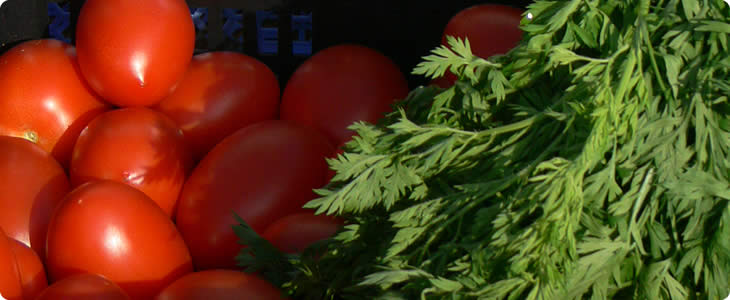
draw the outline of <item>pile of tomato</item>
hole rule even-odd
[[[404,75],[390,59],[370,48],[344,44],[321,50],[299,66],[282,91],[276,76],[265,64],[244,54],[220,51],[193,55],[195,33],[189,11],[184,0],[86,0],[78,20],[75,45],[48,39],[26,41],[0,55],[0,299],[252,299],[280,299],[280,290],[255,275],[238,271],[234,258],[242,248],[233,230],[237,215],[284,253],[298,253],[313,242],[333,235],[344,222],[337,218],[316,214],[301,207],[316,196],[313,190],[325,186],[333,175],[327,163],[354,134],[347,127],[357,121],[375,122],[410,91]],[[519,41],[521,10],[488,5],[466,10],[449,22],[445,35],[485,35],[494,42],[471,47],[482,57],[505,52]],[[476,20],[484,21],[478,34],[468,32]],[[453,75],[435,83],[446,87],[454,81]]]

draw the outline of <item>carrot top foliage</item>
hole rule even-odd
[[[722,299],[730,293],[730,134],[728,97],[730,93],[730,7],[721,0],[585,0],[551,1],[538,0],[529,6],[522,27],[526,35],[520,45],[507,54],[484,59],[472,55],[468,41],[449,38],[450,47],[438,47],[413,72],[435,78],[450,70],[460,77],[455,86],[445,90],[428,87],[415,88],[381,124],[353,124],[358,136],[346,146],[345,153],[329,162],[338,174],[307,206],[323,213],[344,216],[350,223],[334,238],[314,246],[302,255],[281,255],[243,223],[235,229],[248,247],[242,251],[238,261],[250,270],[258,270],[297,298],[315,299]]]

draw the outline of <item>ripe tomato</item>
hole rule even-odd
[[[46,277],[46,272],[38,254],[26,245],[14,239],[9,239],[11,248],[15,256],[24,297],[26,299],[34,299],[49,285]]]
[[[182,132],[173,121],[161,113],[147,108],[139,107],[135,108],[123,108],[107,112],[94,119],[81,133],[74,149],[70,170],[71,185],[76,186],[92,180],[107,179],[125,183],[138,189],[148,195],[169,215],[173,214],[181,188],[192,164]]]
[[[447,71],[443,76],[433,79],[429,84],[434,85],[441,88],[448,88],[452,86],[456,81],[458,78],[454,73],[450,72]]]
[[[188,179],[182,191],[176,217],[177,225],[191,251],[194,264],[198,270],[218,268],[236,268],[235,257],[242,248],[231,227],[237,224],[234,213],[239,214],[256,232],[261,232],[274,220],[301,210],[301,206],[316,196],[312,190],[326,184],[327,165],[324,157],[335,151],[324,136],[312,129],[281,120],[273,120],[259,123],[243,128],[225,139],[213,149],[199,164]]]
[[[299,67],[290,78],[283,92],[280,115],[281,119],[294,121],[314,128],[324,133],[333,144],[337,145],[350,139],[354,132],[346,128],[358,121],[374,123],[392,110],[391,105],[397,100],[405,98],[409,92],[408,85],[404,75],[390,59],[375,50],[357,45],[338,45],[320,51],[312,56]]]
[[[15,256],[10,243],[10,239],[5,235],[4,231],[0,227],[0,299],[13,300],[23,300],[23,291],[21,283],[20,276],[17,266]]]
[[[36,298],[30,298],[37,300],[129,300],[130,298],[118,285],[102,276],[89,273],[70,276],[54,283],[47,288]]]
[[[119,106],[146,106],[155,104],[168,95],[182,77],[193,54],[194,48],[194,27],[188,6],[184,0],[86,0],[80,12],[76,28],[76,42],[81,70],[91,87],[108,101]]]
[[[518,45],[522,38],[522,32],[520,24],[524,10],[511,6],[496,4],[482,4],[467,8],[454,15],[447,24],[442,37],[441,45],[448,45],[447,36],[452,36],[462,38],[468,38],[473,55],[485,58],[500,54],[504,54]],[[444,77],[435,79],[432,83],[444,88],[452,86],[457,78],[454,74],[449,72]]]
[[[451,18],[444,31],[442,38],[442,44],[447,46],[446,36],[453,36],[462,38],[467,37],[469,40],[473,54],[486,58],[498,54],[502,54],[506,53],[517,45],[522,38],[522,31],[520,28],[523,10],[519,8],[505,5],[495,4],[483,4],[470,7],[459,12]]]
[[[43,256],[45,252],[45,243],[47,227],[54,209],[62,200],[66,193],[70,191],[69,181],[63,168],[52,156],[37,145],[20,138],[5,136],[0,136],[0,226],[9,237],[17,240],[33,248],[39,256]]]
[[[156,300],[206,300],[210,299],[223,300],[237,300],[241,299],[254,300],[275,300],[286,299],[281,291],[271,284],[255,275],[231,270],[208,270],[188,274],[169,285],[157,296]]]
[[[110,108],[86,84],[79,71],[74,47],[58,40],[33,40],[19,44],[0,56],[0,106],[0,135],[21,137],[32,141],[53,155],[65,167],[69,160],[73,146],[79,133],[93,117]]]
[[[335,217],[324,215],[316,215],[311,212],[303,212],[289,215],[278,220],[267,227],[262,236],[281,251],[287,253],[299,253],[315,242],[331,237],[336,234],[343,224],[342,220]]]
[[[271,70],[263,63],[251,57],[236,52],[209,52],[194,56],[184,78],[171,95],[158,104],[157,109],[169,116],[183,129],[185,136],[197,161],[224,138],[239,129],[257,122],[278,118],[280,90],[278,80]]]
[[[100,180],[84,184],[70,192],[54,214],[49,226],[46,265],[50,281],[54,282],[75,274],[86,273],[100,274],[119,285],[133,299],[151,299],[163,288],[176,279],[192,271],[191,257],[185,244],[170,218],[145,194],[125,184],[107,180]]]

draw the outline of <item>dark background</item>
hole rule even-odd
[[[278,75],[283,83],[295,69],[308,56],[295,56],[290,52],[292,39],[291,18],[284,17],[296,13],[312,13],[312,52],[340,43],[355,43],[374,48],[394,60],[408,77],[412,88],[424,83],[424,78],[409,74],[422,58],[439,44],[442,32],[449,19],[460,10],[476,4],[491,3],[505,4],[525,8],[532,0],[451,1],[375,0],[371,1],[333,0],[322,1],[290,0],[187,0],[190,7],[208,7],[208,23],[207,38],[197,44],[196,53],[218,50],[232,50],[242,52],[263,61]],[[0,9],[0,53],[23,41],[49,37],[48,30],[49,21],[47,6],[49,1],[61,1],[70,7],[70,24],[67,34],[72,43],[74,24],[84,0],[8,0]],[[256,41],[255,10],[268,9],[280,16],[279,21],[271,25],[279,28],[279,53],[275,55],[260,55],[256,48]],[[244,24],[240,34],[244,41],[242,49],[233,49],[223,36],[221,14],[222,7],[240,9],[244,17]]]

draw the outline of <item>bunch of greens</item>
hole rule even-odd
[[[297,299],[722,299],[730,293],[730,126],[728,119],[730,87],[730,8],[721,0],[589,0],[537,1],[530,5],[522,25],[526,35],[521,45],[506,55],[484,59],[473,56],[466,40],[450,39],[450,47],[439,47],[413,71],[434,78],[451,69],[461,78],[451,89],[417,88],[380,125],[354,124],[358,136],[346,146],[346,152],[330,162],[337,174],[332,183],[307,205],[319,212],[343,216],[350,222],[340,234],[296,256],[282,255],[243,224],[235,229],[248,247],[238,256],[241,265],[260,272]]]

